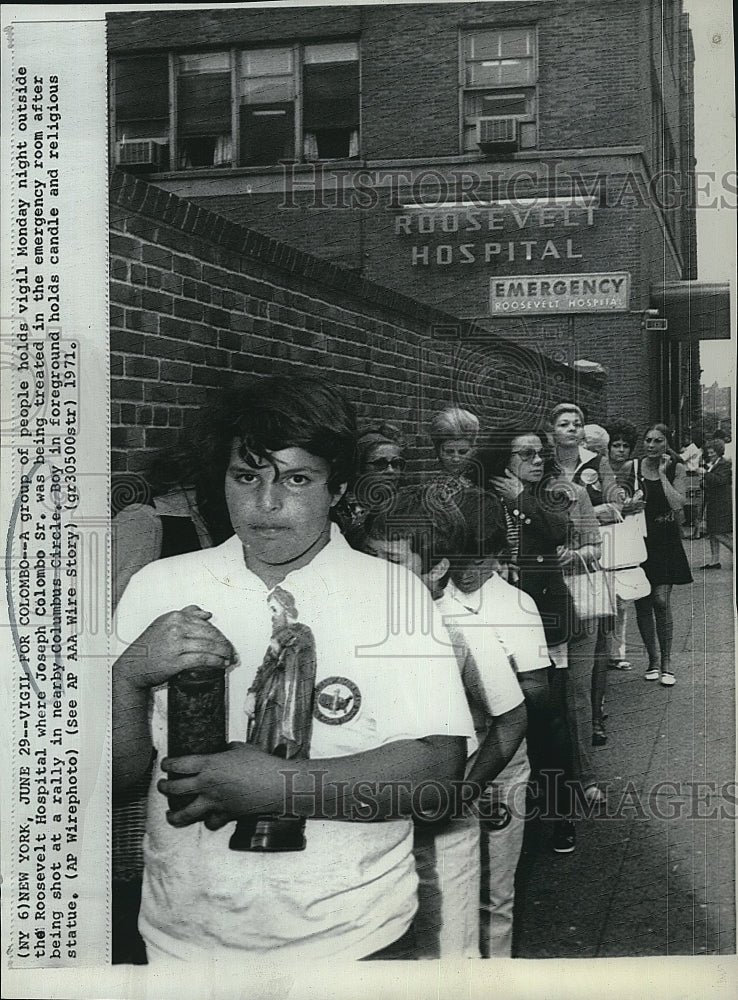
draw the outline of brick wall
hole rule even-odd
[[[490,333],[475,341],[469,324],[251,230],[128,175],[115,172],[110,184],[110,319],[112,390],[112,456],[114,473],[141,471],[154,451],[175,442],[190,419],[221,387],[240,386],[249,376],[312,371],[330,374],[357,405],[362,423],[381,418],[398,422],[414,444],[410,455],[414,472],[426,468],[431,456],[426,430],[431,413],[454,402],[474,410],[487,428],[512,420],[538,427],[551,404],[566,399],[579,399],[593,419],[605,419],[604,379],[596,376],[575,376],[573,369]]]

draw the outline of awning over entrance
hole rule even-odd
[[[697,281],[676,281],[651,286],[651,305],[659,310],[661,316],[667,319],[669,337],[693,342],[703,340],[730,339],[730,308],[729,285],[725,283],[705,283]]]

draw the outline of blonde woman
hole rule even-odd
[[[450,407],[435,415],[430,425],[430,434],[439,464],[443,472],[449,479],[449,485],[459,484],[460,489],[472,485],[475,478],[473,470],[480,425],[477,417],[469,411],[456,407]]]

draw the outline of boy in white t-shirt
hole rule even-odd
[[[545,635],[538,610],[532,598],[507,582],[499,575],[500,564],[497,557],[506,546],[505,530],[496,531],[493,525],[487,525],[483,537],[471,537],[469,548],[477,547],[477,554],[452,560],[449,582],[443,597],[442,615],[448,627],[461,629],[476,662],[484,663],[491,642],[500,643],[514,669],[525,700],[528,718],[528,733],[549,710],[548,670],[550,662]],[[526,793],[530,772],[527,744],[525,740],[512,759],[489,786],[489,794],[502,813],[498,828],[488,822],[482,824],[481,851],[480,947],[483,957],[510,957],[512,946],[514,887],[515,874],[522,847],[526,813]]]
[[[273,377],[223,399],[199,448],[213,488],[212,505],[225,505],[235,534],[221,546],[152,563],[133,576],[118,605],[114,630],[120,654],[113,667],[113,778],[119,790],[135,784],[157,758],[149,794],[140,927],[150,963],[175,960],[218,966],[264,955],[275,961],[332,960],[404,956],[418,899],[412,851],[412,818],[423,807],[413,794],[425,780],[450,794],[475,734],[453,654],[428,592],[406,571],[396,601],[380,600],[387,576],[377,561],[351,549],[329,517],[351,477],[356,431],[354,411],[339,391],[319,379]],[[228,750],[210,755],[168,756],[168,680],[186,669],[218,668],[226,672]],[[254,837],[246,849],[232,850],[235,821],[285,816],[305,818],[305,841],[270,854]],[[254,742],[252,721],[265,705],[276,722],[275,751]],[[252,700],[267,667],[273,674],[267,702]],[[309,756],[289,752],[292,736],[307,733]],[[168,809],[166,796],[185,796],[189,804]],[[291,640],[301,635],[302,653],[292,657]],[[407,626],[420,618],[430,625],[424,632]]]
[[[530,616],[524,638],[519,628],[520,613],[505,612],[500,630],[467,606],[466,596],[449,580],[468,580],[467,563],[492,546],[496,552],[506,544],[505,528],[495,499],[471,487],[450,498],[432,484],[422,489],[401,491],[391,512],[372,518],[365,526],[364,548],[411,569],[428,585],[452,637],[481,748],[467,764],[467,781],[477,783],[483,791],[477,806],[483,832],[484,884],[480,886],[480,825],[476,816],[457,815],[449,825],[436,831],[416,827],[415,852],[420,881],[420,906],[416,921],[420,957],[509,957],[511,953],[514,876],[522,841],[529,770],[525,741],[526,711],[519,679],[530,676],[529,688],[540,696],[539,687],[547,691],[548,656],[541,622],[532,600],[523,595],[524,613]],[[480,897],[484,920],[479,931]]]

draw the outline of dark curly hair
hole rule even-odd
[[[480,481],[486,489],[491,478],[504,476],[507,467],[511,456],[513,443],[516,438],[527,436],[534,436],[540,438],[544,451],[544,457],[547,458],[550,450],[547,436],[544,430],[535,429],[503,427],[489,433],[486,437],[484,446],[477,452],[476,461],[481,469],[481,476]]]
[[[625,441],[628,445],[632,453],[635,448],[638,440],[638,430],[635,424],[624,419],[619,419],[607,424],[605,428],[609,435],[610,445],[615,441]]]
[[[355,410],[342,391],[328,382],[314,376],[275,376],[254,381],[245,388],[230,391],[222,396],[211,409],[203,412],[190,438],[191,452],[198,460],[197,483],[198,502],[203,516],[218,537],[228,537],[232,530],[225,502],[224,483],[234,441],[240,441],[239,454],[247,464],[256,464],[254,458],[272,463],[272,453],[289,448],[300,448],[325,460],[331,469],[326,486],[334,495],[343,484],[351,480],[354,472],[357,434]]]

